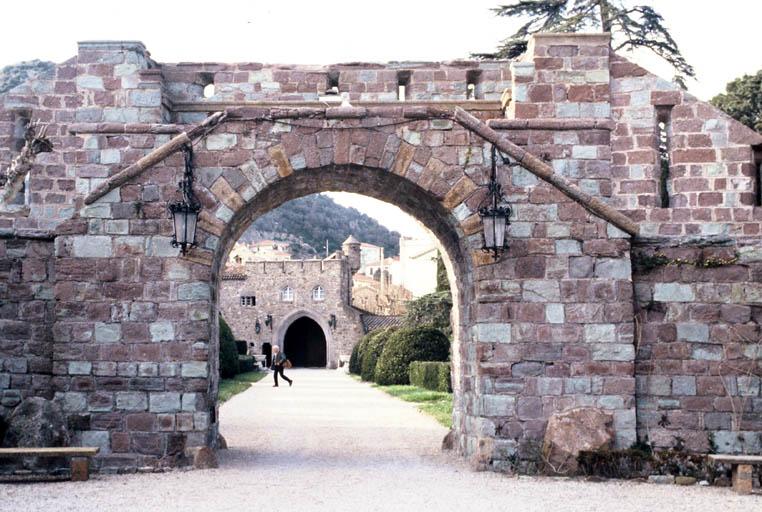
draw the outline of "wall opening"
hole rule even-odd
[[[659,185],[659,206],[663,208],[670,208],[670,194],[671,190],[670,170],[671,160],[670,156],[671,128],[671,106],[657,108],[657,136],[658,168],[657,172]]]
[[[326,367],[327,363],[327,356],[326,337],[321,327],[312,319],[308,317],[300,317],[291,324],[286,331],[283,342],[283,351],[295,367]]]
[[[762,146],[753,146],[754,155],[753,166],[753,170],[754,204],[756,206],[762,206]]]
[[[466,89],[466,99],[471,100],[482,99],[483,96],[482,92],[481,81],[481,70],[468,70],[466,76],[466,80],[467,84]]]
[[[408,98],[411,75],[411,71],[399,71],[397,74],[397,83],[398,101],[404,101]]]

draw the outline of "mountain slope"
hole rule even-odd
[[[311,254],[308,248],[296,249],[295,256],[325,255],[326,239],[330,253],[340,249],[343,241],[350,235],[354,235],[358,240],[384,247],[386,256],[398,255],[399,249],[399,233],[389,230],[370,217],[353,208],[341,206],[325,195],[315,194],[288,202],[257,219],[241,237],[241,241],[252,241],[266,237],[290,241],[287,235],[292,235],[312,249]]]

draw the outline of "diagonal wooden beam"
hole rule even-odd
[[[218,112],[206,118],[203,122],[189,130],[174,137],[166,143],[150,152],[133,164],[107,179],[85,197],[84,204],[91,204],[111,191],[137,176],[147,169],[155,165],[180,149],[185,144],[191,143],[194,139],[205,136],[220,124],[227,116],[227,112]]]
[[[467,129],[478,135],[515,160],[523,167],[541,179],[549,183],[573,200],[595,215],[609,222],[632,236],[638,236],[640,227],[631,219],[598,198],[582,190],[564,177],[554,172],[553,168],[537,157],[518,146],[463,109],[456,107],[453,115],[453,119]]]

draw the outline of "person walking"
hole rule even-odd
[[[288,382],[290,387],[293,383],[293,380],[285,376],[284,371],[285,366],[290,368],[291,365],[284,353],[280,352],[279,346],[275,345],[272,348],[272,367],[274,378],[274,387],[278,387],[278,373],[286,381]]]

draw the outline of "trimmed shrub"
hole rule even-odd
[[[238,355],[238,372],[241,373],[251,372],[255,370],[255,360],[253,356],[247,355]]]
[[[436,362],[414,361],[409,365],[409,376],[410,384],[430,390],[444,392],[452,392],[451,381],[451,370],[449,362]]]
[[[406,328],[398,329],[389,339],[386,343],[377,364],[376,371],[376,382],[382,385],[409,384],[409,364],[414,361],[448,361],[450,343],[446,335],[436,329],[428,327],[419,328]]]
[[[362,371],[362,361],[365,350],[370,340],[381,331],[375,330],[368,333],[364,336],[361,339],[355,346],[350,357],[350,373],[360,375]],[[354,364],[352,359],[354,356]]]
[[[449,290],[444,290],[424,295],[416,299],[407,302],[407,310],[404,320],[404,326],[412,328],[421,327],[425,326],[437,329],[444,333],[447,337],[452,337],[452,330],[450,319],[452,304],[452,298]]]
[[[397,328],[386,328],[375,332],[368,340],[363,351],[361,363],[361,378],[365,381],[371,381],[375,380],[376,369],[378,360],[388,339],[394,334]]]
[[[247,355],[247,344],[246,340],[235,340],[236,347],[238,355]]]
[[[219,321],[219,372],[221,378],[231,378],[238,373],[238,353],[233,332],[220,314]]]

